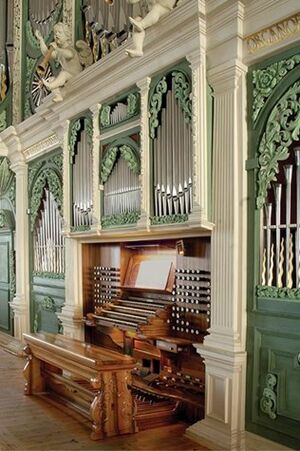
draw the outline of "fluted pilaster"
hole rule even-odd
[[[139,226],[150,227],[150,201],[151,197],[150,162],[150,149],[149,126],[148,108],[149,90],[151,79],[147,77],[136,84],[140,90],[141,104],[141,115],[140,119],[141,123],[140,137],[141,153],[141,176],[140,174],[141,182],[141,218],[139,222]]]
[[[63,231],[65,234],[70,232],[71,220],[71,207],[69,199],[71,199],[71,187],[70,170],[71,172],[70,163],[69,136],[69,128],[70,120],[65,121],[65,122],[57,133],[59,136],[63,151],[63,188],[64,193],[63,198],[63,220],[64,222]],[[67,256],[66,257],[66,261],[68,261]]]
[[[16,220],[15,241],[16,263],[16,292],[13,300],[10,305],[13,311],[14,319],[14,331],[16,338],[22,340],[23,333],[30,332],[30,316],[29,293],[29,246],[28,242],[29,230],[27,210],[28,208],[28,165],[20,159],[11,163],[11,169],[16,175]]]
[[[193,147],[193,211],[190,220],[197,219],[203,222],[208,221],[208,175],[207,152],[207,93],[206,70],[206,57],[204,45],[204,37],[201,37],[201,42],[203,42],[203,47],[187,57],[191,67],[192,75],[192,97],[193,113],[192,117]]]
[[[101,224],[99,222],[101,206],[100,204],[101,200],[100,192],[99,187],[99,150],[100,136],[99,117],[99,113],[101,108],[101,104],[97,104],[90,108],[93,116],[92,118],[93,122],[93,222],[91,228],[93,230],[98,230],[101,228]]]

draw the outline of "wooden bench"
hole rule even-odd
[[[87,344],[61,335],[40,334],[24,334],[24,339],[26,344],[25,349],[27,360],[23,373],[26,380],[25,387],[25,395],[48,393],[53,398],[78,412],[90,420],[92,429],[91,438],[95,440],[111,436],[136,432],[135,413],[135,404],[129,388],[131,384],[131,371],[136,363],[132,358],[107,349]]]

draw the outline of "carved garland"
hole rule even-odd
[[[62,206],[62,190],[61,181],[59,176],[54,170],[49,168],[45,168],[38,177],[33,186],[31,196],[30,210],[31,216],[31,230],[33,231],[34,226],[37,216],[43,194],[44,188],[47,182],[50,190],[52,193],[56,201],[59,208],[63,207]]]
[[[140,216],[140,212],[132,211],[134,212],[128,212],[117,214],[104,216],[101,222],[103,228],[107,228],[109,227],[125,225],[134,224],[139,220]]]
[[[273,109],[268,120],[265,131],[262,137],[258,150],[258,180],[257,178],[258,189],[256,201],[257,208],[261,208],[265,203],[267,192],[271,182],[275,180],[278,172],[278,161],[287,159],[289,152],[289,146],[295,141],[299,139],[300,127],[300,82],[296,82],[279,101]]]
[[[69,147],[71,164],[73,162],[73,158],[75,155],[75,150],[76,144],[78,140],[78,134],[81,129],[82,125],[82,118],[84,122],[84,129],[87,133],[88,143],[92,148],[93,142],[93,126],[92,119],[89,115],[87,116],[76,120],[71,124],[69,134]]]
[[[291,70],[300,63],[300,55],[296,55],[292,57],[273,64],[264,69],[254,70],[252,76],[253,88],[254,86],[253,95],[254,99],[252,108],[254,113],[252,115],[254,123],[255,122],[261,110],[265,107],[265,102],[269,97],[272,93],[275,88],[278,84],[285,76]]]
[[[296,288],[280,287],[280,288],[272,286],[268,286],[258,285],[256,289],[256,291],[258,298],[274,298],[276,299],[281,298],[291,300],[300,300],[300,288]]]
[[[126,120],[131,118],[137,115],[139,111],[139,94],[137,93],[131,92],[127,97],[126,101],[127,103],[127,114],[125,118],[121,121],[118,122],[123,122],[123,120]],[[100,119],[100,123],[101,127],[105,128],[110,126],[110,116],[112,107],[114,104],[110,105],[105,105],[101,108]]]
[[[269,416],[270,419],[275,420],[277,417],[277,394],[275,390],[277,383],[277,379],[278,379],[277,375],[271,374],[273,373],[268,373],[266,377],[266,386],[263,391],[263,394],[260,400],[260,408],[262,412]]]
[[[7,114],[6,110],[2,110],[4,111],[0,112],[0,132],[2,132],[7,126]]]
[[[13,180],[14,176],[13,172],[10,170],[9,163],[8,159],[5,157],[1,158],[0,159],[0,197],[4,195],[9,189]]]
[[[108,179],[113,169],[115,163],[117,159],[119,152],[123,158],[127,161],[129,167],[135,174],[139,174],[141,166],[140,163],[140,159],[137,153],[131,146],[125,144],[120,146],[113,146],[106,150],[102,160],[101,169],[101,183],[105,183]]]

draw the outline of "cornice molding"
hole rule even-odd
[[[259,31],[244,38],[246,42],[249,53],[254,53],[265,47],[269,47],[280,42],[285,40],[294,35],[300,34],[300,13],[291,16]]]

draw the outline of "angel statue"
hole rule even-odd
[[[63,87],[69,80],[82,71],[84,67],[90,66],[93,62],[92,51],[86,42],[81,40],[76,42],[76,50],[71,44],[71,35],[67,25],[60,22],[53,26],[54,38],[54,42],[50,43],[49,48],[47,46],[39,30],[35,30],[35,35],[40,44],[41,51],[44,56],[44,60],[40,66],[47,64],[50,58],[57,60],[61,66],[61,70],[56,77],[50,77],[48,80],[44,79],[42,81],[46,88],[55,94],[53,100],[55,103],[63,100],[61,93],[59,88]]]
[[[177,1],[178,0],[146,0],[147,5],[149,11],[143,19],[140,17],[133,18],[129,16],[129,19],[133,26],[133,32],[132,36],[133,40],[133,48],[126,49],[126,54],[132,57],[136,57],[143,56],[143,46],[145,35],[145,29],[157,23],[161,17],[165,15],[171,11],[174,7]],[[128,3],[133,4],[137,3],[141,0],[127,0]]]

